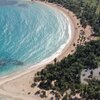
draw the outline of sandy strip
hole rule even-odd
[[[8,77],[2,78],[0,80],[0,94],[5,96],[6,97],[10,97],[15,99],[13,100],[42,100],[42,99],[36,96],[33,94],[35,90],[36,92],[37,88],[35,89],[31,88],[30,85],[32,84],[34,75],[36,72],[44,68],[46,64],[52,62],[52,61],[49,62],[43,63],[39,65],[34,66],[34,68],[23,71],[24,72],[14,74]],[[75,46],[74,48],[73,43],[77,43],[77,39],[79,38],[79,34],[81,29],[81,27],[78,27],[80,26],[76,24],[80,22],[79,21],[73,13],[68,10],[54,4],[46,3],[41,3],[43,4],[44,4],[58,10],[62,11],[66,16],[70,18],[72,27],[72,38],[69,44],[66,46],[61,54],[61,55],[58,56],[57,59],[60,60],[64,57],[68,55],[68,54],[72,54],[75,50]],[[31,94],[29,95],[26,93],[31,92]],[[47,99],[43,99],[44,100],[48,100],[48,97]],[[38,2],[40,3],[42,2]]]

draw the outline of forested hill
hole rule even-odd
[[[60,4],[66,8],[74,12],[80,20],[81,23],[83,27],[86,27],[87,24],[91,25],[95,34],[95,35],[99,35],[100,37],[100,0],[48,0],[48,2]]]

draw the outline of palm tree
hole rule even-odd
[[[57,62],[57,58],[54,59],[54,64],[56,65]]]

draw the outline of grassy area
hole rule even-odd
[[[97,13],[100,12],[100,0],[82,0],[85,1],[87,3],[91,3],[92,6],[98,6]]]
[[[95,4],[99,1],[97,0],[82,0],[87,3],[91,3],[93,5],[97,5]]]
[[[100,37],[97,37],[97,40],[100,40]]]
[[[90,4],[91,2],[91,6],[98,6],[97,13],[99,13],[100,11],[100,0],[83,0],[83,2],[88,3]],[[75,1],[77,1],[75,0],[73,0]],[[78,1],[80,0],[77,0]]]

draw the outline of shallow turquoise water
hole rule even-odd
[[[21,69],[23,69],[27,68],[32,65],[34,65],[47,58],[51,56],[57,51],[58,51],[63,44],[66,43],[66,42],[69,37],[68,31],[68,26],[67,21],[65,17],[62,13],[55,10],[51,8],[41,4],[36,3],[32,3],[15,1],[7,1],[5,2],[2,0],[2,3],[0,0],[0,76],[5,75],[9,75],[7,74],[12,73]]]

